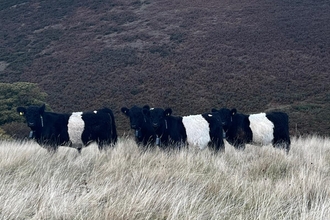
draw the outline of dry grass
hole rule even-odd
[[[82,150],[80,157],[74,149],[62,148],[53,156],[33,142],[0,142],[0,219],[330,219],[330,139],[311,136],[302,138],[292,138],[292,149],[287,156],[283,151],[267,146],[262,147],[248,146],[244,152],[237,151],[227,144],[225,154],[214,155],[208,150],[200,151],[192,149],[179,152],[166,153],[157,149],[152,151],[142,152],[130,138],[123,138],[115,148],[100,153],[95,145]]]

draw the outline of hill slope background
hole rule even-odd
[[[136,1],[122,0],[107,1],[71,0],[47,1],[5,0],[0,2],[0,81],[10,83],[22,81],[37,83],[48,95],[47,102],[55,112],[66,112],[97,109],[106,105],[114,110],[119,132],[129,131],[128,121],[120,112],[120,107],[147,104],[156,107],[171,107],[176,115],[197,114],[221,107],[236,108],[243,113],[254,113],[271,110],[280,110],[288,113],[291,121],[290,129],[292,134],[318,133],[324,135],[329,135],[330,125],[330,22],[330,2],[321,0],[316,3],[312,0],[290,1],[285,0],[275,1],[252,0],[248,2],[221,0],[199,1],[181,1],[140,0]]]

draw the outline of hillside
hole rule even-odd
[[[75,0],[44,1],[38,0],[3,0],[0,4],[0,81],[9,83],[21,81],[37,83],[48,95],[47,103],[57,112],[64,112],[90,110],[106,106],[114,110],[119,132],[129,132],[128,120],[120,113],[120,107],[147,104],[157,107],[171,107],[176,115],[196,114],[222,107],[236,108],[243,113],[254,113],[276,109],[287,112],[291,121],[291,135],[297,135],[309,133],[330,134],[330,5],[329,1],[321,0],[316,3],[312,0],[290,1],[286,0],[272,1],[255,0],[246,2],[227,0],[194,1],[126,0],[103,1]]]

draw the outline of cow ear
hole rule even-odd
[[[213,108],[212,108],[211,112],[217,112],[217,109]]]
[[[233,108],[231,111],[231,115],[235,115],[237,112],[236,108]]]
[[[45,109],[45,104],[43,104],[39,109],[39,113],[42,114],[44,113]]]
[[[121,110],[121,112],[128,116],[129,114],[129,109],[125,107],[122,107]]]
[[[164,115],[166,116],[170,116],[172,113],[172,109],[171,108],[167,108],[166,110],[165,108]]]
[[[150,106],[149,105],[145,105],[145,106],[142,107],[149,110],[150,110]]]
[[[17,112],[20,114],[18,115],[24,116],[26,112],[26,108],[22,107],[18,107],[17,110]]]

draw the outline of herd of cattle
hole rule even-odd
[[[282,112],[274,112],[254,114],[249,115],[237,113],[236,109],[229,109],[223,108],[219,110],[213,108],[211,112],[197,115],[181,116],[173,116],[171,108],[164,109],[160,108],[150,108],[148,105],[141,107],[134,106],[129,109],[125,107],[121,108],[121,112],[129,118],[131,129],[135,130],[135,140],[139,146],[150,147],[158,146],[163,149],[175,148],[179,149],[185,146],[196,146],[202,149],[209,147],[216,152],[224,151],[225,147],[224,142],[224,138],[237,149],[244,149],[246,143],[253,143],[263,145],[271,144],[275,147],[282,148],[288,153],[290,149],[289,122],[288,115]],[[17,112],[26,118],[27,125],[31,129],[29,137],[35,139],[39,145],[46,147],[50,151],[56,151],[59,146],[66,146],[75,147],[80,153],[83,147],[87,146],[92,142],[96,142],[100,151],[106,147],[113,146],[117,143],[117,134],[115,120],[113,112],[109,109],[105,108],[89,112],[74,112],[70,114],[62,114],[45,111],[45,105],[40,106],[18,107]]]

